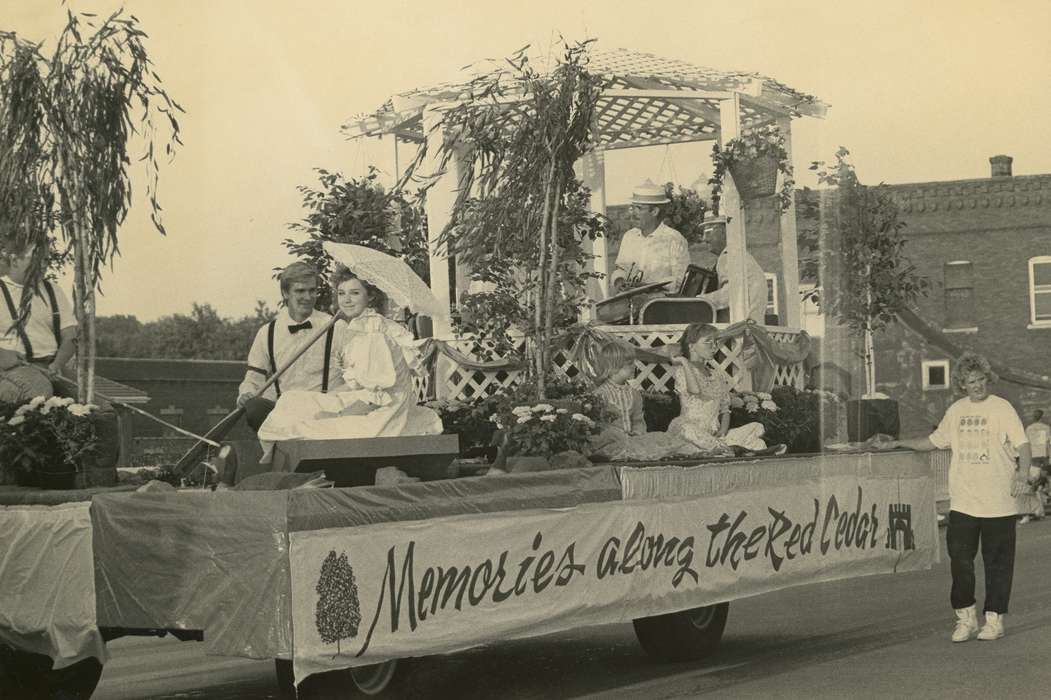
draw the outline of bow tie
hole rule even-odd
[[[290,334],[295,334],[300,331],[312,328],[312,323],[308,320],[301,323],[288,326],[288,330]]]

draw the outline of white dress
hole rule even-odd
[[[341,359],[346,387],[342,391],[330,393],[294,390],[284,393],[258,431],[259,440],[263,443],[264,460],[269,459],[272,442],[294,439],[337,439],[439,434],[444,430],[440,416],[430,408],[418,406],[411,375],[420,368],[420,356],[411,332],[370,309],[346,325]],[[370,404],[376,407],[362,415],[348,415],[345,410],[357,404]]]
[[[736,446],[755,451],[767,448],[763,440],[764,428],[762,424],[755,422],[732,428],[722,437],[717,436],[720,429],[720,415],[729,409],[731,379],[718,367],[709,367],[707,375],[691,364],[676,366],[674,377],[681,408],[680,415],[672,420],[668,428],[668,434],[682,437],[699,448],[706,450],[724,449],[728,446]],[[686,372],[692,373],[702,392],[692,395],[687,388]]]

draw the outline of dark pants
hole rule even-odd
[[[256,397],[248,400],[244,405],[245,411],[245,420],[247,424],[253,431],[257,432],[264,421],[275,406],[275,401],[260,397]]]
[[[1008,516],[992,518],[979,518],[955,511],[950,511],[947,533],[947,546],[951,564],[952,584],[950,601],[954,609],[967,608],[975,603],[975,567],[974,562],[980,542],[984,567],[986,591],[983,612],[1007,613],[1012,585],[1016,538],[1016,516]]]

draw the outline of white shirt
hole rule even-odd
[[[274,366],[278,369],[312,338],[332,318],[329,314],[316,310],[306,319],[313,327],[293,333],[289,333],[289,325],[297,325],[284,308],[277,316],[274,332]],[[322,336],[277,380],[281,391],[286,392],[293,389],[321,392],[322,388],[325,340]],[[248,355],[246,375],[239,388],[239,394],[251,393],[256,394],[270,376],[272,368],[268,345],[269,324],[264,324],[257,333]],[[331,391],[342,386],[342,367],[339,361],[339,352],[343,345],[343,333],[346,326],[345,322],[338,321],[335,328],[330,355],[329,378],[328,390]],[[274,400],[278,396],[272,385],[262,396]]]
[[[25,333],[29,340],[34,358],[43,358],[53,356],[58,349],[52,326],[52,309],[46,292],[42,284],[32,299],[29,317],[25,327]],[[6,303],[0,298],[0,349],[13,351],[24,357],[26,352],[18,333],[12,329],[14,324]],[[77,321],[69,298],[60,287],[52,283],[60,318],[60,330],[77,327]],[[11,296],[16,312],[19,310],[24,287],[5,276],[2,279]]]
[[[1051,438],[1051,427],[1044,423],[1038,421],[1026,427],[1025,431],[1031,447],[1032,457],[1048,457],[1048,443]]]
[[[765,321],[765,312],[767,305],[767,284],[764,271],[751,254],[745,252],[746,259],[748,306],[748,318],[752,319],[762,325]],[[729,307],[730,299],[728,280],[739,268],[728,249],[724,249],[717,259],[716,268],[720,288],[713,292],[698,297],[709,300],[717,310]],[[743,319],[730,319],[734,322]]]
[[[626,278],[630,269],[632,276],[642,271],[642,282],[647,283],[671,281],[675,286],[681,281],[690,262],[688,245],[684,237],[677,231],[662,223],[646,237],[639,228],[634,228],[626,232],[621,242],[616,261],[616,268],[611,275],[611,281],[615,284],[617,280]]]
[[[928,438],[936,447],[951,449],[949,484],[951,509],[975,517],[1002,517],[1017,514],[1016,499],[1010,495],[1015,471],[1014,453],[1017,448],[1028,442],[1024,428],[1014,409],[1007,400],[991,394],[984,401],[975,402],[966,397],[957,401],[950,406],[936,430]]]

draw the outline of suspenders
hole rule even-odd
[[[6,283],[0,280],[0,289],[19,338],[25,349],[26,360],[32,362],[34,358],[33,349],[23,324],[18,322],[18,312]],[[53,287],[49,281],[43,279],[42,284],[47,294],[51,310],[52,329],[56,344],[56,352],[61,343],[61,318],[55,293]]]
[[[322,393],[327,393],[329,382],[331,355],[331,350],[333,341],[335,326],[330,326],[326,332],[322,380]],[[268,352],[270,364],[270,368],[271,376],[275,375],[277,371],[275,348],[275,332],[277,320],[269,321],[267,333]],[[281,393],[279,381],[275,381],[274,386],[277,396],[280,397]]]

